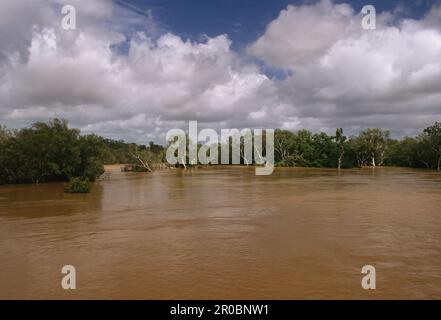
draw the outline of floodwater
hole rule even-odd
[[[441,298],[441,174],[432,171],[392,168],[336,170],[277,168],[271,176],[255,176],[253,167],[218,167],[189,170],[167,170],[150,173],[122,173],[118,169],[109,171],[94,187],[90,194],[64,194],[60,183],[0,186],[0,298],[123,299],[317,299]],[[76,290],[63,290],[61,285],[63,265],[73,265],[76,270]],[[376,290],[364,290],[361,285],[363,265],[373,265],[376,269]]]

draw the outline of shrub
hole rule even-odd
[[[65,188],[65,192],[70,193],[89,193],[91,188],[91,185],[89,181],[78,177],[75,177],[70,179],[70,180]]]
[[[123,172],[147,172],[149,171],[145,168],[141,166],[134,164],[127,164],[129,165],[125,165],[122,169]]]

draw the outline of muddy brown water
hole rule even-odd
[[[272,176],[256,177],[252,168],[223,168],[157,171],[152,174],[124,173],[114,168],[95,184],[90,194],[64,194],[60,183],[0,186],[0,298],[123,299],[323,299],[358,298],[365,299],[388,298],[406,299],[441,298],[441,174],[432,171],[392,168],[345,170],[339,172],[332,170],[289,168],[277,168]],[[377,275],[377,290],[366,291],[361,288],[361,267],[368,264],[375,266]],[[61,289],[61,267],[68,264],[76,267],[77,289],[68,291]]]

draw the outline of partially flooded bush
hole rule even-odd
[[[89,193],[91,188],[91,183],[87,180],[82,178],[76,177],[72,178],[71,178],[64,190],[67,193]]]
[[[139,165],[133,164],[127,164],[129,165],[125,165],[122,169],[123,172],[147,172],[149,171],[145,168]]]

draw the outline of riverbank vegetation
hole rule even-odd
[[[89,193],[91,189],[91,184],[89,180],[82,178],[76,177],[74,177],[69,180],[64,190],[67,193]]]
[[[28,128],[10,130],[4,127],[0,127],[0,183],[36,183],[54,181],[68,181],[73,178],[77,178],[81,181],[95,181],[104,171],[104,164],[121,163],[132,163],[136,168],[139,164],[135,156],[147,157],[153,154],[159,157],[163,148],[152,143],[148,147],[104,138],[93,134],[89,135],[81,135],[79,130],[68,127],[67,121],[58,119],[47,122],[37,122]]]
[[[441,170],[441,122],[436,123],[425,129],[415,137],[406,137],[400,140],[392,139],[390,132],[379,128],[367,129],[356,136],[345,137],[342,128],[337,129],[335,136],[330,136],[323,132],[314,134],[306,130],[301,130],[295,133],[287,130],[275,130],[275,164],[283,166],[347,168],[367,166],[396,166],[433,169]]]
[[[45,181],[68,181],[74,177],[84,181],[95,181],[104,171],[104,164],[127,164],[126,171],[151,171],[165,163],[166,148],[151,142],[146,146],[112,140],[95,135],[81,135],[79,129],[69,128],[65,120],[55,119],[48,122],[36,122],[30,128],[10,129],[0,126],[0,183],[39,183]],[[340,127],[333,136],[323,133],[313,133],[307,130],[293,131],[276,129],[274,138],[275,162],[277,166],[319,167],[330,168],[348,168],[366,166],[398,166],[441,170],[441,123],[437,122],[424,130],[418,135],[397,140],[391,138],[390,132],[378,128],[368,129],[355,136],[346,137]],[[241,158],[243,165],[253,164],[253,160]]]

